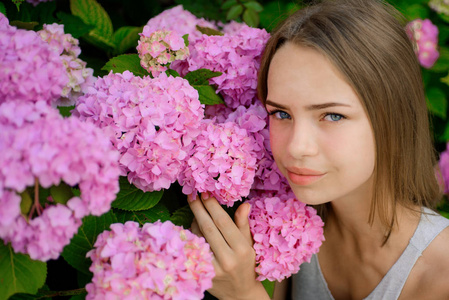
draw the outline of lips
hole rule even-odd
[[[326,173],[321,172],[316,170],[305,168],[287,168],[288,179],[289,178],[291,182],[297,185],[304,186],[310,185],[316,182],[325,176]]]

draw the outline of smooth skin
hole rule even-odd
[[[372,225],[368,224],[375,160],[375,143],[371,126],[365,110],[353,89],[329,61],[316,50],[287,42],[274,55],[268,74],[268,93],[266,107],[270,115],[270,141],[274,158],[281,172],[288,180],[297,198],[308,204],[331,203],[332,209],[325,226],[325,240],[318,255],[321,268],[330,290],[335,299],[363,299],[376,287],[405,249],[419,222],[420,214],[401,206],[396,207],[398,223],[394,228],[387,243],[382,246],[386,230],[376,217]],[[254,253],[247,218],[248,204],[241,205],[237,211],[234,224],[214,198],[196,200],[190,203],[196,220],[191,229],[198,234],[203,235],[210,244],[215,256],[214,264],[217,274],[211,293],[220,299],[269,299],[260,283],[255,280],[254,267]],[[399,299],[449,299],[449,229],[445,229],[430,245],[416,262]],[[275,299],[285,299],[285,283],[277,286]]]

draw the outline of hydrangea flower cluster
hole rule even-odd
[[[429,7],[436,11],[436,12],[441,13],[447,15],[449,15],[449,0],[430,0],[429,3]]]
[[[154,191],[169,187],[176,179],[183,166],[193,146],[192,142],[200,132],[199,128],[204,115],[204,110],[198,99],[198,92],[188,84],[187,80],[180,78],[169,77],[164,73],[153,79],[148,76],[141,78],[135,76],[126,70],[123,74],[110,74],[98,80],[85,96],[80,97],[73,114],[78,116],[83,120],[89,120],[105,130],[114,146],[121,153],[120,162],[122,175],[127,176],[130,182],[144,191]]]
[[[0,73],[0,103],[7,101],[26,101],[31,102],[44,101],[52,105],[60,96],[69,79],[63,63],[58,54],[33,31],[23,30],[9,25],[4,27],[0,27],[0,63],[2,71]]]
[[[182,5],[178,5],[170,9],[165,10],[158,15],[150,19],[144,27],[143,30],[142,35],[148,37],[150,36],[150,34],[158,30],[164,30],[173,31],[177,33],[181,36],[188,34],[190,36],[188,38],[190,43],[195,41],[203,35],[197,28],[197,26],[210,28],[217,29],[217,27],[212,23],[202,18],[198,18],[194,15],[188,11],[183,9]]]
[[[81,95],[87,92],[88,87],[93,85],[95,78],[93,75],[93,69],[86,67],[86,62],[78,58],[81,52],[79,45],[79,41],[70,34],[64,34],[64,25],[55,23],[53,24],[44,24],[42,30],[38,31],[38,33],[42,39],[49,44],[51,48],[55,50],[59,54],[66,69],[69,80],[68,84],[63,88],[61,97],[56,104],[63,106],[69,106],[74,105],[77,98]]]
[[[2,205],[2,218],[0,218],[0,238],[11,243],[16,252],[28,253],[32,259],[38,259],[44,261],[57,258],[81,224],[81,219],[88,214],[100,215],[110,210],[110,205],[119,189],[118,180],[119,176],[118,153],[111,147],[110,142],[96,126],[81,121],[74,117],[64,119],[57,111],[42,101],[37,103],[7,102],[0,105],[0,166],[0,201]],[[45,189],[60,185],[62,181],[71,187],[78,186],[81,193],[80,197],[70,195],[66,205],[53,205],[54,200],[50,195],[45,204],[39,203],[39,185]],[[34,203],[31,196],[34,192]],[[27,198],[30,202],[27,209]],[[37,216],[33,218],[35,212]]]
[[[427,68],[431,68],[438,58],[439,57],[439,53],[437,49],[438,43],[438,27],[436,26],[428,19],[423,20],[419,19],[416,19],[411,22],[407,24],[406,29],[409,36],[412,40],[416,42],[416,53],[418,57],[420,63],[423,67]]]
[[[200,38],[190,45],[190,55],[187,59],[187,64],[173,65],[172,68],[182,74],[199,69],[205,68],[214,71],[223,73],[221,76],[210,78],[209,83],[217,85],[217,91],[223,95],[227,106],[234,109],[241,105],[248,106],[255,102],[257,82],[257,71],[259,67],[261,55],[265,45],[270,35],[263,29],[252,28],[246,25],[242,24],[239,30],[231,31],[232,34],[225,33],[223,36],[213,35],[215,36],[202,35]]]
[[[86,299],[171,299],[176,300],[203,299],[204,291],[212,287],[212,280],[215,275],[212,263],[213,256],[208,245],[202,237],[198,237],[189,231],[175,225],[168,221],[163,223],[159,222],[144,224],[142,228],[135,222],[128,221],[124,224],[112,224],[109,231],[105,231],[98,236],[93,249],[86,255],[92,259],[90,270],[94,274],[92,282],[86,285],[87,294]]]
[[[154,76],[158,76],[160,72],[167,70],[166,66],[176,60],[185,60],[189,54],[189,49],[185,44],[183,37],[177,33],[173,31],[158,30],[153,32],[149,36],[145,36],[145,33],[140,33],[141,37],[138,43],[137,49],[141,62],[141,66],[144,68]]]
[[[254,247],[256,254],[256,271],[260,281],[267,279],[271,281],[275,280],[280,281],[290,276],[298,271],[302,263],[306,261],[309,262],[313,254],[317,253],[324,239],[323,232],[323,222],[314,209],[295,199],[293,195],[285,195],[280,197],[264,198],[253,198],[248,201],[251,205],[251,209],[249,217],[249,222],[254,241]]]
[[[8,28],[10,25],[9,26],[9,21],[6,17],[5,15],[0,12],[0,29],[4,28]]]
[[[232,122],[217,124],[212,120],[205,119],[203,123],[202,131],[195,141],[195,145],[187,161],[187,165],[184,171],[180,173],[178,180],[183,187],[182,191],[187,195],[208,192],[219,201],[222,205],[233,206],[234,202],[248,195],[253,182],[256,166],[256,160],[252,140],[245,129],[240,128],[236,123]]]
[[[449,194],[449,146],[448,144],[445,150],[446,151],[441,152],[440,157],[439,163],[438,163],[442,178],[439,177],[441,176],[436,176],[440,179],[442,179],[442,183],[444,186],[444,192],[445,194]]]

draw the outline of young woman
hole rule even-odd
[[[274,32],[266,47],[259,75],[259,95],[270,115],[270,140],[275,161],[299,200],[317,208],[325,223],[324,233],[326,239],[317,255],[313,256],[311,263],[304,263],[299,273],[276,287],[274,299],[286,299],[287,289],[291,290],[291,299],[449,299],[449,221],[430,210],[440,198],[440,191],[434,172],[435,159],[431,141],[425,100],[419,66],[412,45],[399,20],[400,16],[391,6],[376,0],[339,0],[324,2],[301,10],[290,17]],[[254,255],[247,217],[250,205],[244,204],[237,210],[234,223],[221,208],[214,198],[202,199],[190,202],[196,220],[191,230],[205,236],[215,255],[216,278],[210,292],[220,299],[269,299],[261,284],[255,280]]]

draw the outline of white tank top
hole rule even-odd
[[[417,228],[408,245],[400,257],[387,273],[378,285],[365,299],[370,300],[378,299],[391,300],[398,298],[409,275],[418,258],[427,247],[440,232],[449,226],[449,220],[427,208],[423,208],[423,212]],[[303,263],[298,273],[292,276],[292,299],[309,300],[334,300],[321,271],[318,260],[316,255],[313,255],[310,263]]]

